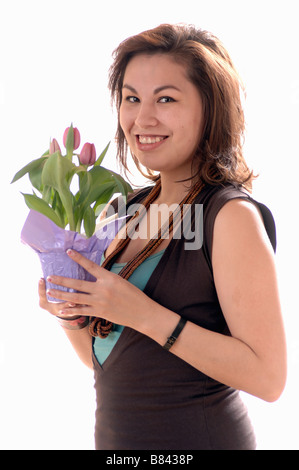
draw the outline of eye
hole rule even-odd
[[[137,97],[133,96],[127,96],[125,99],[125,101],[132,103],[136,103],[140,101],[139,100]]]
[[[176,101],[172,98],[168,96],[164,96],[160,98],[159,101],[161,103],[167,103],[174,102]]]

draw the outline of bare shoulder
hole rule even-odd
[[[249,200],[240,198],[236,198],[228,201],[224,205],[220,210],[216,218],[222,222],[227,221],[231,222],[238,219],[240,216],[246,220],[253,222],[254,220],[257,222],[262,221],[262,217],[256,205]]]
[[[222,240],[227,244],[237,243],[239,241],[248,246],[259,242],[273,251],[272,247],[264,225],[263,219],[258,207],[254,203],[249,200],[237,198],[227,202],[221,209],[217,215],[215,220],[214,231],[214,241],[217,240],[218,242]]]
[[[263,223],[262,217],[254,204],[245,200],[238,199],[227,202],[219,212],[216,218],[214,227],[212,251],[212,261],[215,284],[219,294],[222,299],[226,298],[229,293],[236,290],[243,293],[245,299],[247,293],[248,297],[245,303],[249,304],[249,298],[254,295],[257,299],[256,292],[262,285],[265,290],[265,283],[268,282],[269,296],[276,283],[276,272],[274,251]],[[228,309],[233,310],[231,304]]]

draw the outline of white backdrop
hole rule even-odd
[[[115,116],[111,110],[107,82],[107,74],[112,52],[120,41],[131,35],[165,22],[175,23],[179,22],[192,23],[217,35],[228,48],[246,85],[248,133],[246,147],[248,161],[260,175],[254,187],[254,196],[271,208],[277,221],[278,241],[277,259],[289,352],[289,377],[285,392],[278,402],[269,404],[244,394],[256,431],[260,449],[299,449],[297,426],[299,415],[297,393],[299,378],[298,302],[296,294],[298,282],[297,218],[298,132],[299,78],[296,0],[219,0],[151,1],[146,4],[134,0],[107,2],[99,0],[0,0],[0,115],[1,171],[0,199],[1,209],[1,259],[0,386],[0,449],[93,449],[94,397],[92,372],[81,365],[56,321],[38,307],[37,283],[41,273],[39,263],[34,253],[20,243],[20,232],[28,211],[19,192],[29,188],[25,180],[11,186],[10,182],[15,172],[32,159],[37,158],[47,149],[50,137],[55,137],[61,142],[64,129],[72,122],[81,132],[82,140],[94,142],[99,153],[114,136]],[[105,162],[106,166],[115,169],[113,145]]]

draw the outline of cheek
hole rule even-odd
[[[175,140],[175,144],[179,154],[184,158],[188,158],[193,155],[197,147],[200,140],[201,132],[201,125],[197,119],[190,120],[190,117],[177,128],[176,136]]]
[[[177,126],[176,130],[176,134],[177,140],[181,142],[189,145],[193,143],[198,140],[199,135],[200,131],[200,127],[198,123],[198,120],[193,120],[187,119],[184,121],[182,121],[180,126]]]
[[[194,115],[193,120],[192,118],[189,122],[189,129],[188,133],[190,141],[191,142],[192,141],[195,147],[197,146],[201,138],[202,130],[202,121],[201,116],[199,119],[198,115]]]
[[[130,131],[134,123],[134,119],[132,115],[131,117],[131,114],[121,109],[120,108],[119,119],[119,123],[125,135],[127,142],[130,138]]]
[[[119,115],[119,123],[123,131],[124,132],[125,132],[126,126],[126,121],[124,111],[123,113],[122,108],[120,108]]]

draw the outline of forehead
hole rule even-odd
[[[132,82],[138,82],[143,85],[152,85],[153,87],[161,85],[167,82],[171,79],[172,83],[178,82],[182,83],[187,81],[189,82],[186,72],[186,67],[176,61],[174,57],[169,54],[158,53],[154,54],[139,54],[133,57],[129,62],[126,68],[124,76],[123,84],[127,83],[128,84],[134,86]]]

